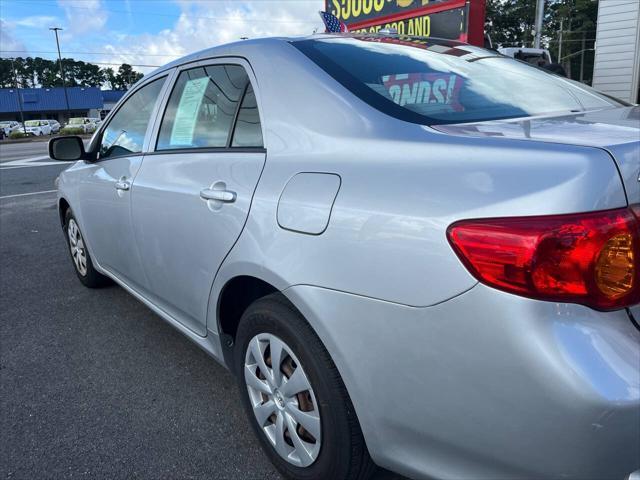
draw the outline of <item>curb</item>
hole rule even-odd
[[[0,141],[0,145],[16,144],[23,143],[40,143],[47,142],[51,139],[60,136],[65,136],[63,135],[53,135],[49,136],[45,136],[26,138],[16,139],[12,139],[6,138]],[[89,139],[92,137],[92,133],[88,135],[78,135],[83,139]]]

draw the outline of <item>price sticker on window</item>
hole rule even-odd
[[[209,80],[208,76],[187,81],[183,90],[176,113],[170,140],[171,146],[182,145],[186,147],[192,146],[195,129],[198,116],[207,87]]]

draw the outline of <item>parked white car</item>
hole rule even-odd
[[[87,117],[74,117],[69,120],[67,127],[78,128],[82,128],[85,133],[92,133],[96,130],[96,126],[92,119]]]
[[[30,120],[25,122],[26,132],[31,135],[35,136],[50,135],[52,131],[51,127],[47,120]]]
[[[15,121],[2,121],[4,122],[0,122],[0,129],[4,131],[5,136],[8,136],[15,131],[21,130],[22,126],[19,122]]]
[[[53,120],[49,119],[51,120],[46,120],[46,121],[49,125],[51,128],[51,133],[57,133],[60,131],[61,127],[60,123],[56,120]]]
[[[553,61],[549,50],[537,48],[513,47],[507,47],[503,48],[498,48],[498,52],[509,57],[524,61],[536,66],[540,66],[553,63]]]

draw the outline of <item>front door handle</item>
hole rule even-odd
[[[130,182],[123,178],[116,182],[115,185],[116,190],[122,191],[126,191],[130,190],[131,184]]]
[[[207,200],[217,201],[225,203],[234,203],[237,197],[236,192],[231,191],[227,190],[207,188],[200,191],[200,196],[202,199]]]

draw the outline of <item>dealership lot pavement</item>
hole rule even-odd
[[[88,478],[193,479],[198,478],[251,479],[280,478],[258,446],[241,408],[234,379],[227,371],[117,286],[91,291],[78,283],[66,251],[56,211],[53,180],[68,165],[48,163],[45,143],[0,145],[0,478]],[[382,471],[376,480],[400,478]]]

